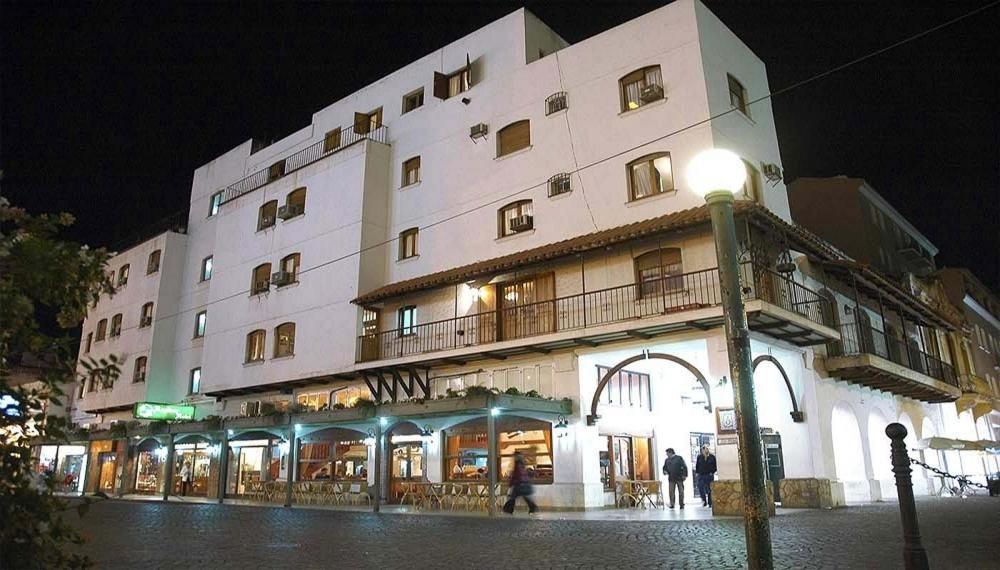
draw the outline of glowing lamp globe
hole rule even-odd
[[[746,177],[746,169],[742,160],[733,152],[723,149],[710,149],[701,152],[692,159],[687,168],[686,176],[688,184],[695,193],[704,197],[713,192],[727,191],[734,194],[741,191],[744,185]]]

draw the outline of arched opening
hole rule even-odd
[[[410,421],[402,421],[388,428],[385,436],[388,447],[388,491],[385,495],[388,502],[399,502],[403,495],[407,484],[426,480],[427,456],[425,445],[421,436],[422,430],[418,425]]]
[[[296,480],[304,481],[317,480],[321,481],[330,480],[366,483],[368,476],[368,446],[365,441],[366,434],[358,430],[339,428],[327,428],[311,432],[298,438],[298,449]]]
[[[776,358],[770,355],[760,355],[753,360],[752,369],[755,375],[755,386],[757,385],[756,378],[756,371],[758,366],[763,363],[767,362],[773,365],[777,370],[783,380],[789,396],[791,407],[790,415],[794,422],[804,422],[804,416],[799,408],[792,384],[784,368]],[[764,400],[774,401],[767,398],[757,398],[762,406]]]
[[[248,496],[259,498],[266,496],[265,486],[275,481],[284,480],[287,475],[287,462],[282,460],[288,452],[288,445],[284,437],[262,430],[257,430],[242,433],[230,439],[228,452],[227,495]]]
[[[505,414],[496,419],[497,443],[497,465],[490,466],[488,461],[487,422],[486,417],[474,418],[447,428],[443,431],[444,463],[443,480],[452,481],[487,480],[490,468],[496,470],[499,482],[505,480],[510,474],[513,467],[515,453],[520,452],[524,457],[526,466],[535,484],[548,484],[553,482],[553,453],[552,424],[547,421]]]
[[[147,437],[139,442],[135,447],[136,456],[134,490],[136,494],[160,495],[163,491],[167,453],[167,447],[154,437]]]
[[[872,475],[874,479],[880,482],[883,498],[893,488],[894,482],[890,455],[891,451],[890,441],[885,432],[886,426],[890,423],[879,410],[872,410],[869,415],[868,426],[869,451],[872,465]]]
[[[853,410],[846,403],[839,403],[832,409],[831,428],[836,472],[838,480],[843,484],[846,502],[865,502],[871,499],[870,490],[865,471],[865,466],[860,428]]]

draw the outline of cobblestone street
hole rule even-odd
[[[68,515],[82,530],[87,541],[83,550],[102,568],[212,568],[434,568],[741,568],[744,560],[743,529],[740,519],[689,520],[590,520],[574,515],[551,514],[532,520],[523,515],[495,520],[479,517],[429,516],[228,505],[111,501],[96,504],[83,519]],[[771,521],[777,568],[900,568],[901,536],[896,503],[883,503],[829,511],[786,511]],[[1000,500],[979,497],[967,499],[923,499],[918,502],[920,524],[932,568],[1000,568]]]

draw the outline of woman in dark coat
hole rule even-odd
[[[537,505],[531,500],[530,496],[533,492],[530,477],[526,468],[523,455],[517,451],[514,456],[514,468],[511,473],[509,481],[509,498],[503,508],[504,512],[509,514],[513,514],[517,497],[523,497],[529,509],[529,514],[536,513],[538,509]]]

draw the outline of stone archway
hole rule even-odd
[[[666,360],[677,364],[683,367],[691,373],[704,389],[707,400],[706,408],[710,413],[713,409],[712,405],[710,387],[703,374],[693,365],[680,357],[663,353],[652,353],[644,350],[643,353],[623,360],[606,372],[597,385],[592,401],[591,412],[587,417],[587,425],[595,425],[600,417],[597,413],[600,398],[608,383],[620,370],[633,363],[641,360],[656,359]]]
[[[753,360],[752,365],[752,369],[755,373],[757,366],[764,362],[769,362],[776,367],[783,379],[788,390],[792,408],[790,414],[793,422],[799,423],[804,422],[804,414],[799,408],[792,384],[784,368],[776,358],[770,355],[760,355]]]

